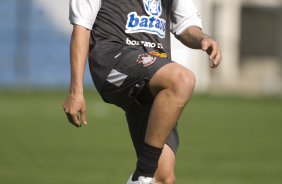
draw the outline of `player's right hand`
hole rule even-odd
[[[81,127],[83,123],[85,125],[87,124],[86,115],[86,105],[85,100],[83,94],[69,94],[65,100],[63,104],[63,108],[66,115],[70,123],[77,127]]]

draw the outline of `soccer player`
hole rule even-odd
[[[186,46],[195,49],[202,49],[209,55],[211,68],[216,68],[221,62],[221,51],[216,41],[202,32],[200,16],[192,0],[70,0],[70,21],[73,25],[70,50],[71,80],[69,93],[63,105],[64,110],[70,122],[75,126],[79,127],[86,123],[86,107],[83,92],[83,79],[86,62],[88,57],[90,71],[97,90],[105,102],[114,104],[125,111],[129,129],[137,157],[136,168],[128,180],[127,184],[151,184],[155,183],[166,184],[171,184],[175,183],[174,167],[175,163],[175,156],[178,146],[177,121],[183,109],[191,97],[195,86],[195,77],[190,70],[172,61],[170,49],[170,31]]]

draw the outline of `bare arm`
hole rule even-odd
[[[71,123],[77,127],[79,127],[83,124],[87,124],[86,119],[86,105],[83,93],[83,83],[85,67],[89,50],[89,45],[90,31],[87,29],[78,25],[74,25],[72,34],[71,38],[70,51],[71,78],[69,93],[67,97],[64,102],[63,107],[66,114],[70,123]]]
[[[183,44],[190,48],[195,49],[201,49],[205,51],[209,56],[210,61],[211,59],[211,67],[213,68],[217,67],[220,63],[222,58],[221,51],[221,50],[217,42],[213,39],[202,32],[201,28],[200,28],[196,26],[192,26],[188,28],[187,28],[178,38]]]

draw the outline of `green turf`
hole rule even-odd
[[[73,127],[67,123],[66,118],[61,107],[65,94],[61,92],[42,93],[38,92],[0,92],[0,184],[124,184],[134,167],[135,163],[135,155],[131,143],[122,111],[111,105],[103,103],[96,93],[87,91],[86,95],[88,110],[88,127],[78,128]],[[179,125],[181,144],[177,157],[176,174],[178,184],[282,184],[282,100],[275,98],[253,99],[234,97],[196,96],[191,101],[180,120]]]

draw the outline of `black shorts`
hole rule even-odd
[[[170,59],[166,58],[164,53],[153,52],[149,52],[143,47],[129,47],[118,52],[117,55],[111,58],[115,63],[111,71],[107,76],[103,85],[99,92],[104,100],[109,103],[114,104],[122,108],[125,112],[131,137],[137,154],[138,155],[139,151],[142,147],[147,127],[149,115],[154,98],[149,90],[148,83],[152,76],[162,67],[167,64],[172,62]],[[179,142],[177,128],[175,127],[167,139],[167,143],[176,154]]]

